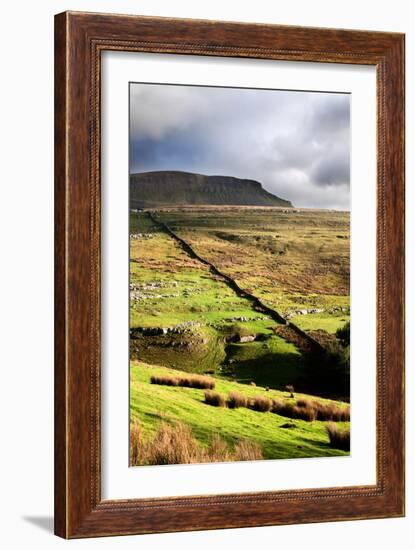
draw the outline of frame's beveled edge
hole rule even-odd
[[[154,510],[142,508],[132,509],[124,508],[121,502],[108,509],[98,508],[83,519],[70,534],[68,538],[84,538],[102,536],[160,533],[220,529],[284,525],[292,524],[319,523],[365,519],[382,519],[404,517],[404,511],[400,503],[384,495],[369,497],[364,495],[349,499],[345,493],[343,499],[324,499],[317,504],[312,498],[307,502],[300,500],[289,502],[282,502],[283,508],[262,503],[238,502],[227,504],[202,502],[209,497],[202,497],[200,503],[193,506],[162,506]],[[370,506],[368,510],[368,498]]]
[[[162,21],[167,22],[190,23],[200,23],[208,25],[218,25],[229,24],[238,27],[244,27],[248,26],[257,27],[266,27],[274,29],[286,29],[312,31],[327,31],[351,33],[360,33],[371,37],[375,36],[396,37],[403,37],[406,33],[391,31],[384,31],[360,29],[352,29],[340,27],[325,27],[298,25],[258,22],[260,21],[244,22],[232,20],[211,19],[195,18],[191,17],[187,18],[181,17],[153,15],[140,14],[99,12],[93,12],[73,10],[66,10],[55,15],[55,17],[65,15],[74,20],[96,20],[99,18],[110,20],[115,23],[117,19],[132,19],[134,22],[145,21],[157,23]]]
[[[66,258],[67,254],[66,245],[66,229],[67,225],[66,208],[67,122],[67,92],[66,88],[67,72],[67,58],[66,54],[67,38],[67,12],[55,16],[54,35],[55,52],[54,65],[54,164],[54,255],[55,259],[54,284],[54,434],[54,533],[64,538],[68,537],[67,521],[67,415],[66,396],[67,392],[66,381],[66,348],[67,344],[66,331]]]
[[[395,36],[392,47],[386,52],[382,63],[385,79],[378,95],[383,97],[384,139],[384,181],[378,183],[384,192],[384,228],[382,257],[385,264],[385,295],[377,307],[385,310],[383,332],[385,360],[384,364],[385,376],[391,374],[392,380],[385,381],[382,389],[386,394],[388,408],[382,430],[386,443],[385,459],[387,470],[385,477],[385,491],[397,510],[401,510],[401,516],[405,513],[405,332],[404,306],[405,296],[405,116],[405,34]],[[387,413],[394,410],[393,415]]]
[[[150,51],[149,46],[154,44],[154,51],[166,53],[184,53],[202,55],[214,55],[277,59],[289,59],[320,62],[343,62],[359,64],[378,64],[390,49],[405,36],[403,33],[323,27],[311,27],[260,23],[198,19],[191,19],[157,16],[65,11],[69,24],[86,34],[90,40],[102,39],[106,45],[105,49],[118,49],[111,46],[111,40],[124,45],[121,49],[138,51],[134,44],[140,43],[146,45],[145,51]],[[128,49],[128,42],[133,44]],[[348,61],[341,61],[346,56]],[[223,53],[217,53],[218,48]]]
[[[403,414],[403,188],[404,184],[403,113],[404,34],[257,24],[72,12],[64,12],[55,17],[55,194],[56,314],[55,355],[55,534],[65,538],[239,527],[404,516]],[[380,465],[378,482],[367,495],[360,486],[352,496],[352,488],[328,499],[323,489],[316,489],[309,500],[300,497],[289,500],[290,510],[284,510],[288,500],[264,498],[261,506],[247,495],[243,499],[215,496],[127,501],[100,502],[99,443],[99,340],[95,346],[99,317],[99,291],[93,286],[99,279],[99,56],[103,49],[164,52],[366,64],[376,65],[383,75],[378,92],[379,120],[387,131],[383,151],[383,179],[379,177],[379,185],[385,192],[386,210],[379,215],[381,235],[377,245],[384,258],[386,252],[392,261],[392,272],[387,272],[388,292],[378,298],[395,306],[388,327],[393,336],[384,347],[395,376],[387,384],[385,398],[398,412],[387,427],[382,427],[381,450],[384,455]],[[264,31],[252,42],[253,33],[258,34],[258,27]],[[85,454],[85,446],[90,446],[91,452]]]

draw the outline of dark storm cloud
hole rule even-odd
[[[322,135],[331,136],[334,134],[343,132],[348,129],[349,123],[349,103],[347,95],[335,94],[320,94],[326,96],[326,101],[320,103],[313,113],[311,126],[312,125],[314,130]]]
[[[131,172],[158,170],[185,170],[199,173],[229,175],[258,180],[270,191],[303,207],[349,208],[349,182],[350,178],[349,159],[349,95],[339,94],[178,86],[135,84],[131,86],[131,118],[130,122],[131,144]]]
[[[172,165],[178,168],[181,164],[183,170],[186,170],[188,166],[195,165],[200,157],[198,143],[193,140],[187,139],[187,136],[182,136],[177,135],[174,140],[138,139],[132,140],[131,145],[132,154],[139,159],[140,167],[140,171],[146,171],[153,170],[155,165],[164,167]]]
[[[339,155],[331,154],[317,162],[311,172],[312,178],[316,185],[330,186],[331,185],[341,184],[349,181],[350,177],[350,168],[349,159],[343,154]]]

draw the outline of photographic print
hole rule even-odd
[[[350,453],[350,94],[342,93],[130,83],[129,98],[130,146],[129,186],[130,292],[130,466],[344,456]]]

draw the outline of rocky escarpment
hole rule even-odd
[[[210,176],[194,173],[174,171],[160,171],[130,174],[130,208],[153,208],[171,205],[232,205],[292,207],[291,202],[283,199],[265,190],[258,181],[225,176]]]

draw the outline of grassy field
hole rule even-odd
[[[224,271],[234,277],[243,287],[253,291],[258,296],[282,313],[309,308],[319,308],[330,309],[338,307],[349,308],[350,244],[349,213],[329,211],[265,209],[211,211],[196,208],[182,211],[164,211],[157,213],[158,217],[189,242],[200,255],[210,260]],[[324,328],[319,323],[332,314],[317,316],[313,328]]]
[[[269,459],[317,457],[322,456],[345,456],[347,452],[329,447],[324,421],[309,422],[298,420],[291,420],[270,412],[262,413],[247,409],[232,409],[208,406],[204,402],[204,390],[162,386],[150,384],[151,375],[177,374],[177,371],[163,367],[150,365],[140,362],[132,362],[130,371],[131,381],[131,420],[139,422],[146,437],[153,437],[162,421],[174,424],[177,420],[190,426],[198,442],[207,445],[213,433],[219,433],[224,440],[232,446],[243,437],[260,445],[264,457]],[[264,395],[271,398],[277,397],[292,401],[287,393],[273,390],[267,391],[262,388],[218,379],[216,386],[217,391],[226,394],[235,390],[247,396]],[[349,423],[339,423],[343,428]],[[305,396],[298,394],[297,399]],[[287,424],[293,427],[286,428]]]
[[[326,314],[318,313],[307,315],[300,315],[291,317],[290,320],[300,327],[302,329],[306,331],[320,329],[325,331],[331,334],[335,334],[338,329],[344,326],[345,323],[350,320],[350,316],[342,312],[338,313]]]
[[[339,455],[346,452],[330,447],[324,423],[294,420],[295,428],[280,428],[287,420],[274,413],[260,413],[247,409],[231,410],[211,407],[203,403],[203,390],[149,384],[150,374],[169,371],[208,374],[215,378],[218,390],[227,393],[235,389],[249,396],[266,391],[267,396],[287,396],[284,387],[291,384],[299,391],[348,400],[348,387],[334,388],[327,384],[320,389],[315,381],[331,378],[327,373],[331,366],[310,355],[298,341],[276,331],[278,323],[269,313],[258,310],[251,301],[232,287],[227,279],[188,252],[161,224],[166,224],[202,258],[215,265],[221,274],[232,278],[239,286],[305,331],[320,331],[336,342],[335,332],[349,320],[349,214],[329,211],[290,211],[279,209],[177,208],[153,212],[154,219],[146,212],[132,212],[130,218],[130,302],[131,420],[138,420],[144,438],[154,436],[161,422],[180,422],[190,427],[199,444],[206,445],[213,433],[218,433],[232,446],[238,438],[245,438],[259,445],[265,458],[280,458]]]

